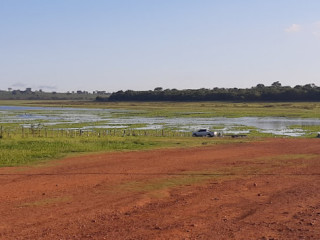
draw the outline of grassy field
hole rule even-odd
[[[188,147],[200,146],[214,144],[223,144],[233,142],[243,142],[250,141],[253,139],[207,138],[165,137],[145,136],[133,136],[119,137],[115,136],[99,137],[92,136],[88,137],[84,136],[75,138],[65,137],[41,138],[22,138],[0,139],[0,167],[9,166],[27,165],[46,162],[48,160],[61,158],[73,154],[77,154],[95,152],[122,151],[135,150],[143,150],[159,148]]]
[[[137,110],[132,112],[128,112],[127,115],[155,117],[248,117],[252,116],[261,117],[290,117],[313,118],[320,118],[320,102],[280,102],[274,103],[270,102],[248,103],[218,102],[107,102],[103,103],[90,101],[37,101],[1,100],[0,105],[23,106],[69,107],[82,108],[124,109]]]

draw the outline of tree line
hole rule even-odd
[[[2,90],[0,90],[0,100],[81,100],[94,101],[98,95],[99,96],[106,97],[110,95],[110,94],[105,91],[95,91],[91,93],[87,91],[81,91],[81,90],[69,92],[61,93],[63,92],[47,92],[40,90],[32,91],[31,87],[24,90],[14,90],[10,88],[9,87],[8,91]]]
[[[204,88],[198,89],[186,89],[182,90],[172,89],[167,89],[163,90],[160,86],[153,90],[145,91],[136,91],[130,90],[113,92],[109,98],[98,96],[95,101],[320,101],[320,88],[314,84],[298,85],[294,87],[286,86],[282,86],[280,82],[275,82],[270,86],[266,86],[262,84],[258,84],[256,87],[242,89],[240,88],[218,88],[208,89]]]

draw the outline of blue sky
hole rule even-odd
[[[276,81],[292,86],[313,83],[320,86],[320,0],[241,0],[198,0],[117,0],[111,1],[103,0],[0,0],[0,89],[24,89],[28,87],[50,91],[97,90],[115,91],[120,90],[146,90],[158,87],[183,89],[190,88],[241,87],[251,87],[260,83],[268,85]]]

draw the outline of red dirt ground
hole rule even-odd
[[[320,239],[320,139],[269,139],[257,142],[207,146],[199,148],[96,154],[69,158],[52,162],[46,165],[34,167],[4,168],[0,169],[0,239],[153,239]]]

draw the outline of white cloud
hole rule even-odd
[[[43,89],[48,90],[57,90],[57,87],[56,86],[46,85],[40,85],[35,87],[38,89],[40,89],[45,90]]]
[[[316,22],[313,24],[313,29],[312,34],[318,38],[320,38],[320,21]]]
[[[320,31],[313,31],[312,34],[317,37],[320,38]]]
[[[285,29],[285,31],[289,33],[293,33],[301,31],[302,27],[301,25],[297,24],[292,24],[291,26]]]
[[[19,82],[15,82],[17,83],[11,84],[11,87],[23,88],[27,87],[27,85],[23,83]]]

